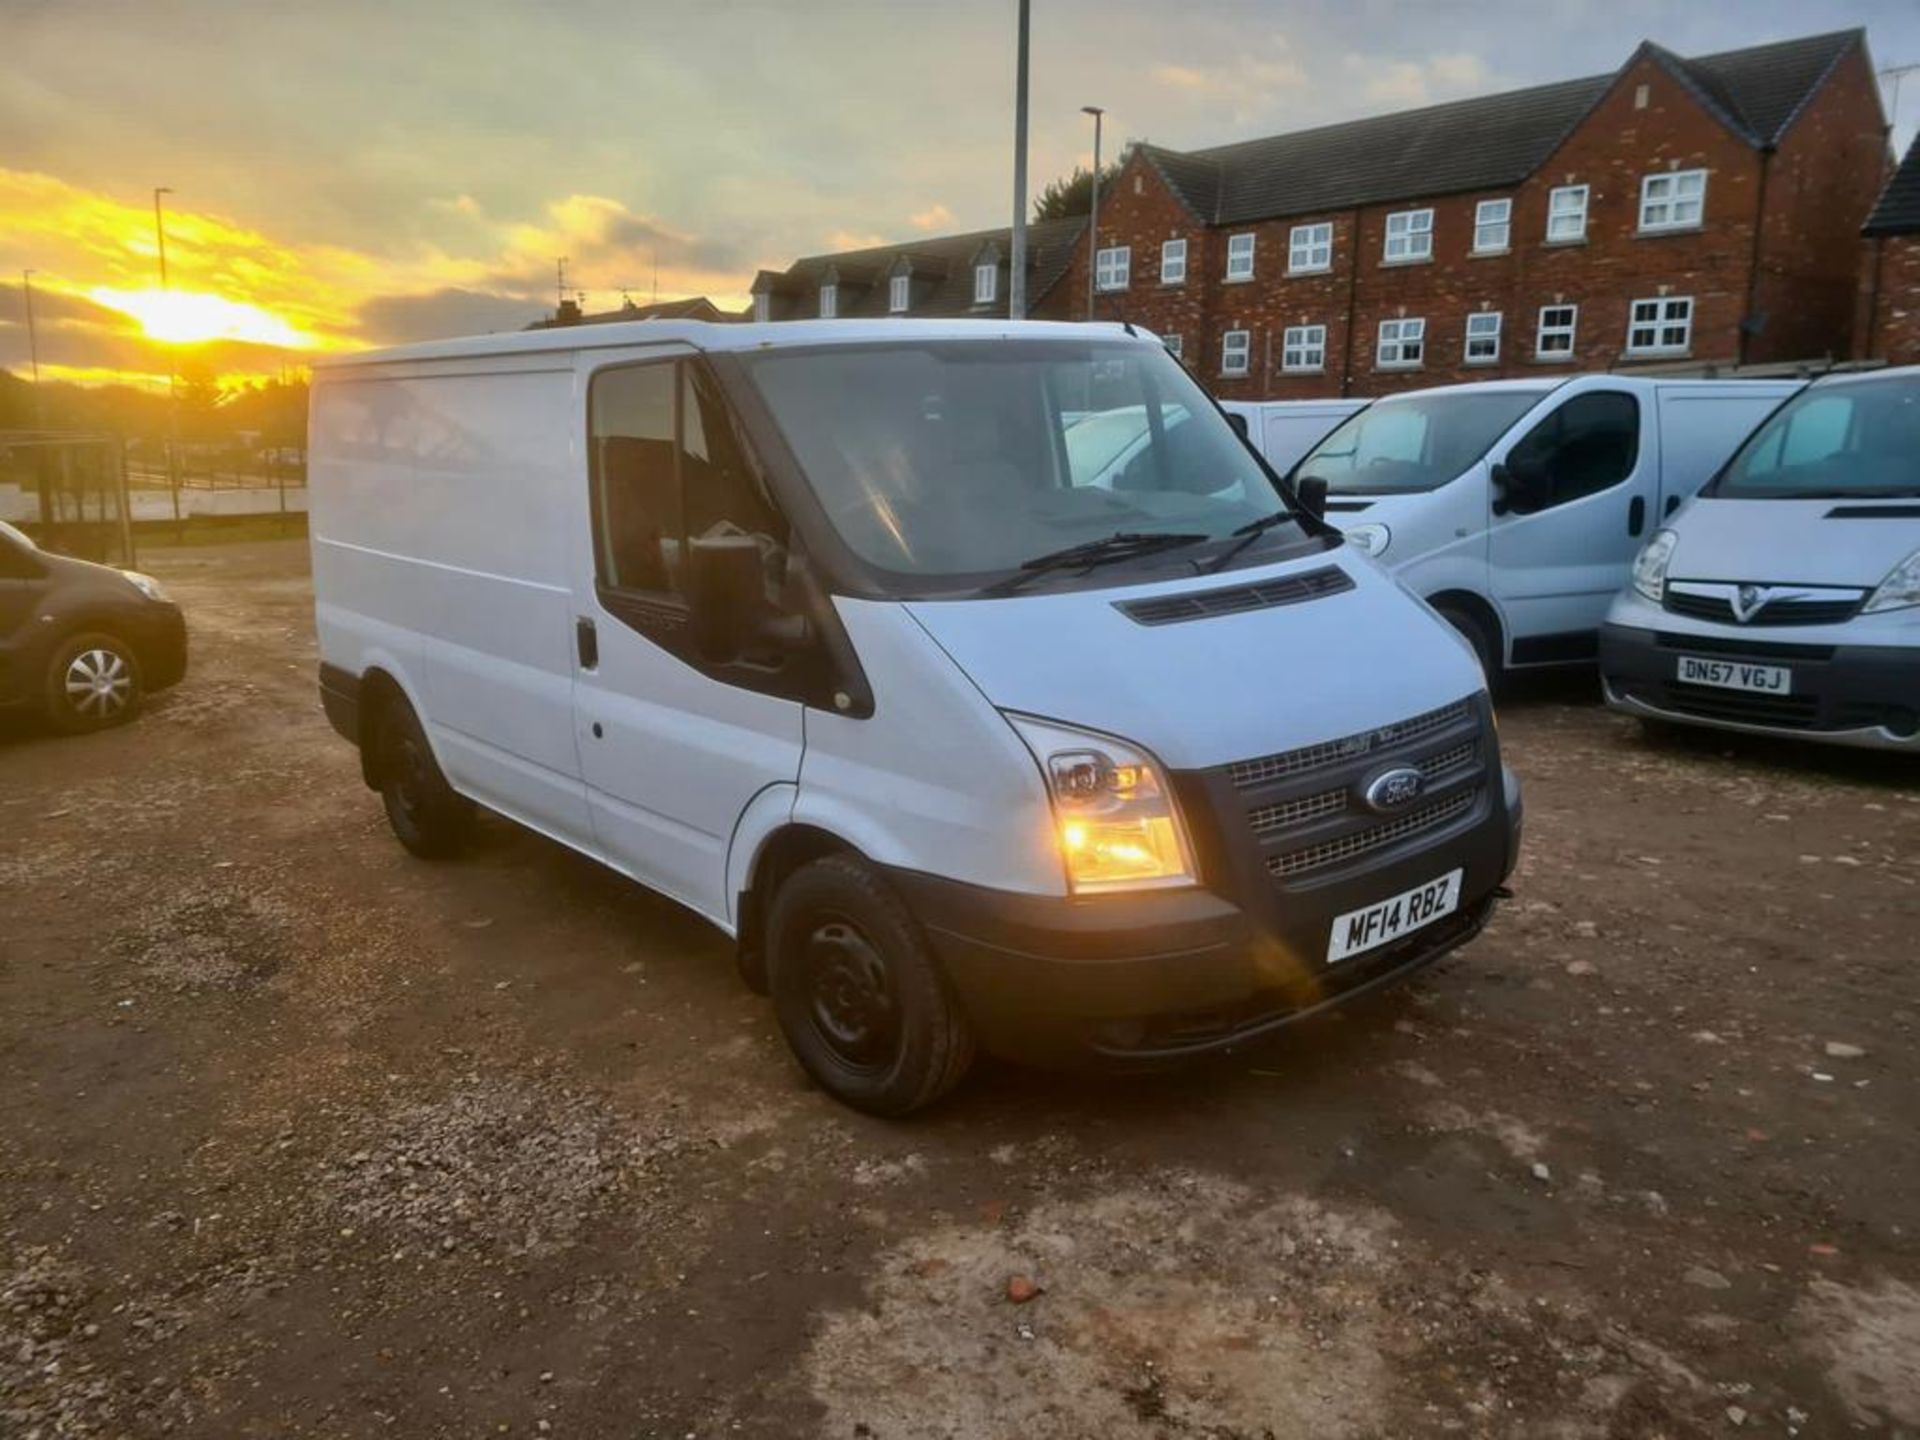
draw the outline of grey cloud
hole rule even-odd
[[[362,305],[357,313],[367,339],[381,343],[394,343],[518,329],[543,316],[547,308],[540,299],[450,288],[425,294],[378,296]]]

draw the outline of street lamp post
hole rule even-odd
[[[1017,50],[1015,119],[1014,188],[1009,283],[1009,318],[1016,321],[1026,318],[1027,296],[1027,178],[1030,0],[1019,0]]]
[[[181,518],[180,503],[180,479],[178,459],[177,380],[170,341],[162,341],[169,364],[169,431],[167,449],[167,468],[173,518],[177,526]],[[152,190],[160,283],[163,293],[170,290],[167,265],[162,203],[163,196],[173,193],[171,187],[156,187]]]
[[[36,429],[45,429],[43,396],[40,386],[40,375],[37,352],[37,335],[33,305],[31,278],[35,271],[30,268],[22,270],[26,326],[28,331]]]
[[[1082,106],[1081,113],[1092,116],[1094,122],[1093,159],[1091,180],[1087,298],[1087,319],[1091,322],[1095,318],[1096,272],[1098,249],[1099,189],[1100,185],[1102,124],[1104,110],[1097,106]]]

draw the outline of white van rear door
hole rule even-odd
[[[726,892],[727,848],[741,814],[762,790],[797,782],[803,739],[801,703],[784,695],[779,665],[707,664],[692,645],[681,560],[686,537],[730,525],[764,540],[770,592],[777,590],[785,536],[718,390],[684,346],[610,358],[610,351],[582,355],[579,370],[586,449],[578,479],[586,503],[578,507],[576,613],[576,726],[595,833],[607,861],[727,927],[731,908]]]

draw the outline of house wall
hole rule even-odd
[[[1920,364],[1920,233],[1871,239],[1861,247],[1856,355],[1896,365]]]
[[[1762,158],[1689,87],[1650,56],[1631,64],[1535,174],[1511,190],[1404,200],[1354,211],[1209,227],[1176,196],[1146,152],[1136,151],[1102,204],[1100,244],[1133,247],[1129,289],[1100,297],[1096,313],[1180,336],[1185,361],[1220,397],[1240,399],[1365,395],[1466,380],[1686,361],[1724,364],[1845,353],[1850,338],[1856,235],[1885,176],[1884,138],[1869,63],[1858,49],[1846,56],[1784,137],[1761,195]],[[1708,171],[1703,224],[1687,231],[1644,233],[1638,228],[1642,180],[1647,174],[1697,168]],[[1642,357],[1625,353],[1632,301],[1680,296],[1694,301],[1692,342],[1685,354]],[[1432,260],[1408,265],[1384,261],[1388,213],[1417,207],[1435,210]],[[1375,361],[1379,323],[1406,316],[1426,321],[1426,355],[1417,369],[1380,369]],[[1565,183],[1589,186],[1587,235],[1577,243],[1546,242],[1549,191]],[[1332,269],[1310,277],[1286,274],[1291,230],[1316,220],[1334,224]],[[1318,374],[1290,375],[1280,369],[1284,329],[1302,323],[1327,326],[1327,362]],[[1476,202],[1504,194],[1513,199],[1510,244],[1505,254],[1472,254]],[[1572,356],[1542,360],[1535,352],[1539,310],[1550,303],[1579,306]],[[1481,309],[1501,312],[1503,339],[1496,364],[1466,363],[1465,318]],[[1228,235],[1244,231],[1256,235],[1255,279],[1237,284],[1224,281]],[[1188,281],[1164,287],[1158,281],[1159,242],[1177,235],[1189,239]],[[1233,328],[1250,331],[1251,369],[1243,378],[1221,374],[1222,335]],[[1764,320],[1742,352],[1742,327],[1751,299]]]

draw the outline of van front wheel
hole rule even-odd
[[[392,831],[410,852],[425,859],[442,859],[454,855],[461,848],[471,823],[472,805],[454,791],[438,765],[419,720],[405,700],[396,697],[389,702],[377,725],[375,762],[379,788]]]
[[[1490,688],[1502,677],[1503,665],[1499,638],[1481,617],[1461,606],[1442,602],[1436,606],[1437,613],[1467,640],[1479,660]]]
[[[897,1117],[926,1106],[953,1088],[969,1069],[975,1049],[970,1028],[922,932],[902,902],[870,865],[850,856],[836,855],[812,862],[790,876],[775,897],[768,927],[768,976],[777,1018],[792,1050],[811,1077],[844,1104],[872,1114]]]

